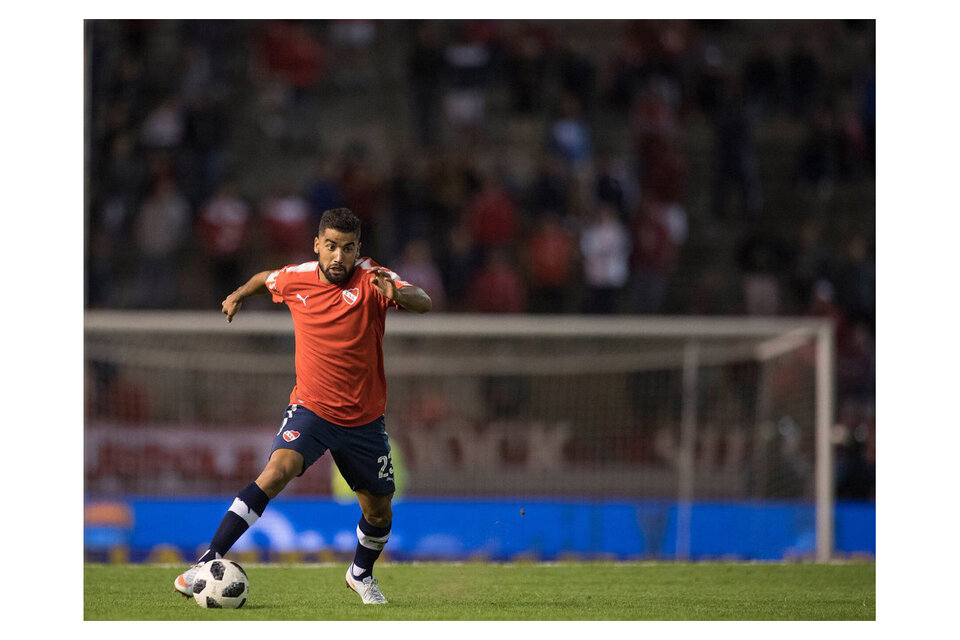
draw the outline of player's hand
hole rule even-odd
[[[389,300],[396,301],[399,293],[399,289],[394,281],[385,269],[378,267],[371,270],[372,275],[371,282],[380,293]]]
[[[232,322],[232,318],[240,309],[242,305],[242,300],[241,300],[233,294],[228,295],[222,302],[222,311],[227,317],[228,323]]]

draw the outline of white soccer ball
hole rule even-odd
[[[242,607],[247,599],[249,591],[249,580],[244,570],[234,561],[223,559],[218,559],[204,563],[200,568],[194,580],[194,598],[201,607],[208,608],[227,608],[234,609]]]

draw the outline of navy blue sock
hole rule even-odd
[[[200,557],[199,561],[204,562],[223,556],[239,538],[262,514],[270,500],[265,493],[255,483],[251,483],[240,491],[228,511],[223,518],[211,542],[208,550]]]
[[[353,564],[353,576],[360,580],[372,575],[374,563],[378,558],[390,536],[390,524],[386,527],[377,527],[368,523],[362,515],[357,528],[358,543]]]

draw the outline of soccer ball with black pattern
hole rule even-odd
[[[196,601],[201,607],[234,609],[242,607],[247,600],[249,589],[249,580],[244,570],[235,562],[224,559],[218,559],[204,563],[200,568],[194,580],[193,587],[193,594]]]

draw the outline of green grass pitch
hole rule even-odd
[[[598,563],[518,564],[385,563],[376,570],[387,606],[363,606],[356,594],[344,587],[344,566],[250,565],[245,567],[251,581],[250,598],[239,610],[206,610],[175,592],[172,585],[182,567],[139,565],[84,565],[84,620],[876,620],[876,572],[874,563],[831,564],[769,563],[742,564],[722,563]]]

